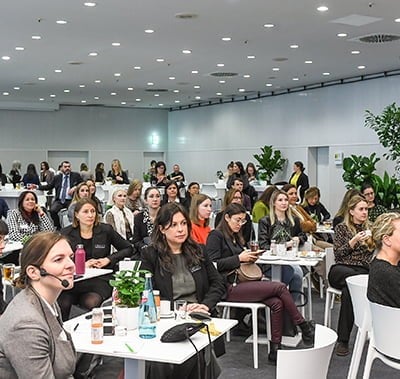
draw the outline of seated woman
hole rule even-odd
[[[60,310],[57,304],[57,299],[62,292],[73,287],[74,263],[72,259],[73,253],[70,246],[64,237],[57,233],[46,232],[37,234],[26,243],[21,253],[21,270],[20,275],[15,281],[17,286],[24,289],[15,296],[0,319],[0,378],[73,378],[76,362],[76,355],[71,337],[68,332],[64,330],[59,316]],[[65,288],[57,278],[61,279],[68,283]]]
[[[211,229],[209,225],[210,217],[212,213],[212,202],[209,196],[203,194],[195,195],[192,201],[190,209],[190,217],[192,225],[191,238],[197,243],[205,245],[208,235]]]
[[[141,181],[137,179],[134,179],[129,186],[127,192],[127,196],[126,207],[132,211],[133,215],[135,215],[139,213],[145,206],[145,204],[141,197],[143,185]]]
[[[167,181],[165,185],[165,192],[161,205],[168,204],[166,203],[174,202],[179,203],[186,208],[188,208],[187,207],[186,199],[180,197],[177,183],[174,181]]]
[[[103,215],[103,207],[102,203],[98,197],[96,195],[96,185],[94,180],[92,179],[88,179],[86,182],[87,185],[89,189],[89,198],[91,198],[96,204],[99,215]]]
[[[16,160],[12,162],[12,167],[9,174],[9,180],[13,185],[15,189],[16,187],[16,185],[21,182],[22,177],[21,174],[21,162],[17,160]]]
[[[249,183],[256,181],[257,181],[257,171],[254,164],[252,162],[248,162],[246,166],[245,172],[248,178]]]
[[[154,221],[160,208],[161,197],[159,189],[155,187],[148,187],[145,191],[144,198],[146,205],[144,209],[136,215],[134,217],[134,227],[133,242],[135,249],[135,253],[140,255],[143,248],[150,244],[151,239],[150,238],[152,234],[154,226]]]
[[[104,184],[105,180],[105,173],[104,164],[103,162],[99,162],[96,164],[95,171],[95,182],[97,183]]]
[[[3,173],[3,171],[1,163],[0,164],[0,184],[3,186],[8,182],[6,174]]]
[[[40,182],[44,182],[48,184],[52,182],[55,174],[54,173],[54,172],[50,170],[50,167],[47,161],[42,161],[40,164]]]
[[[167,181],[166,168],[166,164],[162,161],[160,161],[156,163],[155,168],[155,174],[151,175],[150,182],[153,185],[151,186],[164,187]]]
[[[194,195],[196,195],[200,193],[200,184],[197,182],[190,182],[187,188],[186,194],[186,198],[187,208],[190,209],[191,203],[192,200]]]
[[[377,199],[376,201],[374,189],[372,185],[368,183],[364,183],[361,187],[361,192],[362,194],[366,199],[368,203],[368,218],[371,223],[375,221],[378,216],[382,214],[387,212],[386,208],[383,206],[379,204],[377,204]]]
[[[229,204],[235,203],[243,205],[243,193],[240,191],[232,188],[227,191],[224,198],[224,202],[222,207],[222,211],[217,214],[215,218],[215,227],[217,227],[220,222],[222,218],[223,212]],[[241,232],[246,246],[248,247],[251,239],[257,239],[257,236],[252,235],[254,233],[252,225],[252,220],[249,214],[246,211],[246,223],[242,227]]]
[[[333,219],[332,225],[335,230],[336,226],[344,221],[344,216],[346,213],[348,203],[351,198],[355,195],[361,195],[360,191],[352,188],[353,189],[348,189],[344,195],[339,209],[335,215]]]
[[[83,198],[89,198],[90,196],[90,192],[89,187],[86,182],[82,182],[77,185],[77,186],[75,191],[71,202],[68,208],[68,218],[70,222],[72,222],[74,215],[75,208],[78,201]]]
[[[21,193],[18,200],[18,208],[8,212],[7,221],[9,229],[9,240],[22,242],[26,237],[30,237],[36,233],[43,231],[53,231],[54,229],[52,222],[43,210],[38,204],[38,200],[35,192],[27,190]]]
[[[375,257],[371,262],[370,267],[368,285],[367,296],[370,301],[379,304],[396,308],[400,308],[400,269],[399,265],[400,259],[400,214],[392,212],[378,216],[371,229],[373,239],[377,249],[377,253]]]
[[[303,245],[307,238],[304,232],[302,232],[300,225],[300,220],[296,217],[294,217],[289,206],[289,201],[288,194],[282,190],[278,190],[272,194],[270,202],[270,215],[263,218],[259,221],[258,237],[260,249],[269,249],[273,239],[278,243],[286,243],[286,248],[291,248],[293,244],[293,240],[297,240],[298,246]],[[289,288],[293,295],[293,298],[297,300],[302,289],[303,272],[300,266],[296,265],[282,266],[282,281],[289,286]],[[270,276],[270,266],[266,265],[268,270],[263,273],[267,276]]]
[[[130,258],[133,253],[133,248],[131,244],[120,236],[110,225],[100,223],[96,205],[90,198],[82,198],[76,205],[74,215],[73,224],[61,230],[61,233],[67,237],[72,249],[75,250],[78,244],[83,244],[86,254],[86,268],[101,268],[116,269],[118,262],[122,260],[126,257]],[[112,275],[105,275],[98,277],[82,281],[76,283],[73,289],[65,291],[61,294],[58,300],[62,313],[63,320],[67,320],[69,315],[72,304],[78,304],[84,308],[90,310],[100,305],[103,301],[111,296],[112,291],[109,281]],[[112,246],[116,251],[111,253]]]
[[[113,159],[111,163],[111,169],[108,173],[107,177],[113,179],[111,180],[117,184],[129,184],[129,180],[126,173],[122,168],[121,162],[117,159]]]
[[[274,191],[278,190],[278,188],[273,185],[272,185],[268,187],[267,187],[262,194],[258,200],[254,205],[253,209],[252,210],[252,220],[254,223],[258,223],[260,219],[264,217],[269,215],[270,211],[269,208],[269,204],[271,196]]]
[[[316,221],[319,223],[321,223],[326,220],[327,220],[331,217],[329,211],[325,207],[320,201],[321,194],[319,188],[314,186],[306,190],[304,200],[302,206],[307,213]]]
[[[369,264],[371,260],[374,249],[374,244],[369,230],[368,215],[368,204],[364,197],[356,195],[349,200],[343,223],[336,225],[334,239],[334,252],[336,264],[332,266],[328,275],[328,279],[331,286],[342,291],[341,302],[337,331],[338,333],[338,341],[336,349],[336,355],[341,356],[345,356],[349,354],[349,348],[348,344],[354,321],[354,314],[350,294],[345,279],[348,277],[361,274],[368,274],[369,270]]]
[[[238,204],[229,204],[224,212],[221,221],[216,229],[211,232],[208,238],[206,246],[206,253],[210,259],[217,263],[217,269],[222,274],[225,279],[227,287],[227,300],[235,302],[262,302],[271,308],[271,330],[272,338],[268,360],[272,362],[276,362],[277,356],[277,351],[281,345],[283,320],[284,310],[288,313],[293,323],[301,328],[303,341],[307,344],[313,344],[314,338],[314,327],[312,323],[305,321],[295,305],[291,296],[285,285],[281,282],[263,281],[258,281],[236,282],[236,277],[235,270],[239,268],[241,263],[253,263],[258,259],[258,255],[244,248],[244,243],[241,233],[241,227],[245,223],[246,211],[242,205]]]
[[[28,164],[26,173],[23,176],[22,181],[24,185],[24,187],[30,189],[30,186],[27,185],[32,184],[40,185],[40,181],[36,168],[34,164],[30,163],[31,164]]]
[[[132,242],[133,235],[134,219],[133,213],[126,207],[126,203],[127,195],[126,190],[122,189],[116,189],[112,195],[112,199],[113,205],[110,209],[105,212],[104,221],[112,226],[115,231],[123,238],[130,242]]]
[[[6,237],[8,234],[8,227],[6,223],[4,221],[0,220],[0,258],[6,245]],[[4,300],[3,288],[2,273],[0,269],[0,316],[4,311],[7,305],[7,304]]]
[[[235,161],[233,165],[233,171],[232,173],[228,178],[226,186],[228,190],[229,189],[231,188],[233,184],[235,179],[238,178],[242,180],[243,184],[243,192],[246,194],[249,186],[249,183],[248,178],[243,166],[242,162],[239,161]]]
[[[142,252],[142,262],[141,269],[150,271],[153,275],[153,287],[159,290],[161,299],[173,301],[180,299],[188,301],[187,312],[203,312],[217,317],[216,304],[221,300],[225,293],[225,287],[221,277],[210,260],[204,255],[199,245],[190,238],[191,223],[186,210],[181,205],[174,203],[169,203],[161,207],[155,221],[155,228],[152,237],[152,245]],[[186,362],[181,365],[151,364],[146,377],[163,378],[183,378],[192,379],[197,378],[197,357]]]

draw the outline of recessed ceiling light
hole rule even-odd
[[[196,89],[200,89],[200,85],[194,85],[193,88]]]
[[[329,8],[326,6],[320,6],[316,9],[320,12],[324,12],[328,11]]]
[[[142,100],[140,98],[136,98],[135,100],[136,102],[140,102]]]
[[[6,61],[10,60],[10,56],[2,56],[2,58],[1,59]]]
[[[121,46],[121,43],[117,42],[113,42],[112,45],[112,46],[117,47]]]
[[[128,103],[124,101],[123,102],[122,100],[121,105],[126,105]]]
[[[175,93],[179,93],[181,91],[177,89],[176,89],[172,91]]]
[[[110,94],[111,96],[115,96],[118,94],[115,92],[111,92]]]
[[[153,95],[156,97],[157,97],[161,96],[157,93]]]
[[[195,98],[196,100],[200,100],[202,98],[200,96],[196,96]]]
[[[38,80],[40,81],[44,81],[47,79],[44,77],[38,77]]]
[[[263,25],[265,28],[273,28],[275,25],[271,23],[267,23]]]
[[[331,74],[328,72],[323,72],[322,75],[324,76],[328,76]]]
[[[94,82],[98,84],[99,83],[101,83],[101,80],[95,80]]]
[[[273,66],[272,71],[280,71],[280,68],[276,67],[274,67]]]
[[[247,58],[250,59],[255,59],[256,58],[255,55],[248,55]]]
[[[175,80],[176,78],[173,76],[171,76],[167,79],[171,80]]]
[[[244,92],[247,91],[243,88],[239,88],[238,91],[240,92]]]
[[[219,80],[220,85],[221,84],[225,84],[227,82],[224,80]]]
[[[224,63],[219,63],[218,62],[217,67],[224,67]]]
[[[191,54],[192,52],[192,51],[188,49],[186,49],[182,50],[182,53],[185,54]]]
[[[222,96],[222,93],[218,92],[215,94],[218,96]]]
[[[155,84],[152,82],[148,82],[147,84],[148,86],[152,86]]]
[[[53,98],[57,96],[54,94],[50,94],[50,98],[51,97]]]
[[[311,60],[307,60],[303,63],[307,64],[311,64],[314,62]]]
[[[128,89],[127,87],[128,91],[132,91],[135,89],[132,87],[128,87]]]
[[[41,38],[41,36],[37,35],[33,35],[31,38],[34,40],[40,40]]]
[[[291,79],[294,81],[298,81],[300,79],[296,77],[295,77]]]
[[[270,83],[266,83],[267,88],[268,87],[272,87],[272,84]]]
[[[180,100],[176,100],[173,102],[177,103],[180,103]]]
[[[86,100],[81,100],[81,104],[82,102],[83,104],[87,102]]]
[[[54,72],[56,73],[60,73],[63,71],[60,69],[55,69]]]
[[[243,77],[244,78],[249,78],[252,76],[248,74],[244,74]]]
[[[221,37],[222,41],[228,42],[226,41],[231,41],[231,37],[222,37],[222,39]]]
[[[97,96],[94,97],[95,100],[99,100],[99,97]]]
[[[352,53],[350,54],[356,55],[360,54],[360,51],[356,50],[354,50],[350,52]]]
[[[9,92],[4,92],[2,93],[4,96],[8,96],[9,94]]]
[[[57,20],[56,23],[62,25],[68,24],[67,23],[67,21],[63,20]]]
[[[89,56],[93,57],[98,56],[98,53],[96,52],[89,52],[88,56]]]
[[[120,77],[121,75],[121,73],[114,73],[115,78],[116,77]]]
[[[400,23],[400,18],[398,18],[394,20],[396,23]]]
[[[12,88],[15,90],[20,90],[20,87],[16,86]]]
[[[14,50],[19,51],[24,51],[25,48],[21,46],[18,46],[14,48],[16,49]]]
[[[159,103],[158,106],[163,106],[165,104]]]
[[[88,7],[95,7],[96,5],[96,3],[94,2],[85,2],[84,5]]]
[[[159,62],[163,62],[166,60],[163,58],[157,58],[156,61]]]
[[[344,38],[342,37],[347,37],[347,33],[339,33],[338,32],[337,37]]]
[[[360,65],[356,68],[360,69],[364,69],[367,67],[364,65]]]
[[[192,70],[191,73],[193,74],[197,74],[200,72],[197,70]]]
[[[79,86],[80,88],[84,88],[87,87],[83,84],[80,84]]]
[[[44,101],[46,99],[42,98],[39,98],[39,101]]]
[[[145,33],[150,34],[154,33],[154,30],[152,29],[147,29],[146,28]]]
[[[134,66],[135,71],[136,70],[140,70],[141,68],[141,66]]]
[[[70,90],[68,89],[64,89],[64,91],[62,92],[66,93],[70,93]]]
[[[289,46],[291,47],[289,48],[295,49],[299,48],[299,45],[295,44],[293,44]]]

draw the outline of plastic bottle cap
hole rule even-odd
[[[160,295],[160,291],[158,290],[153,290],[153,294],[156,295]]]
[[[146,273],[145,276],[145,278],[151,278],[152,276],[152,274],[150,273]]]

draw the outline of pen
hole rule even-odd
[[[77,323],[73,329],[73,331],[76,331],[79,326],[79,323]]]
[[[130,352],[134,353],[135,352],[133,348],[127,343],[125,343],[125,345],[128,349]]]

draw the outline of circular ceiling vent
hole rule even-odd
[[[383,34],[375,33],[377,34],[372,34],[355,38],[355,40],[356,40],[363,43],[374,43],[378,44],[396,41],[400,39],[400,35],[391,34],[387,34],[381,33]]]
[[[150,88],[145,90],[147,92],[168,92],[168,89],[160,89],[154,88]]]
[[[238,75],[238,73],[228,72],[212,72],[214,73],[210,73],[209,75],[215,77],[233,77]]]

